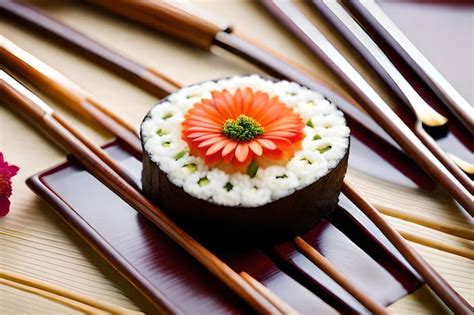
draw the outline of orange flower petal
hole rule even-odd
[[[266,139],[261,138],[257,138],[256,141],[264,148],[268,150],[275,150],[277,147],[273,141]]]
[[[249,88],[247,88],[244,90],[243,99],[242,114],[248,115],[249,114],[254,100],[254,96],[253,91]]]
[[[297,133],[285,131],[270,131],[265,133],[265,136],[271,136],[276,137],[289,138],[293,137],[297,135]]]
[[[249,153],[249,147],[247,143],[239,143],[235,151],[235,155],[236,159],[240,162],[244,162],[247,158]]]
[[[207,133],[207,134],[194,139],[191,141],[195,141],[199,142],[209,139],[217,137],[217,135],[212,133]]]
[[[187,135],[186,136],[186,137],[192,139],[207,135],[209,135],[209,133],[203,132],[193,132],[195,133],[191,133]]]
[[[204,148],[209,146],[221,140],[226,139],[227,138],[221,137],[216,137],[205,140],[198,145],[198,148]]]
[[[212,119],[211,115],[205,116],[204,115],[204,114],[197,113],[193,113],[193,115],[189,116],[190,115],[186,115],[186,122],[189,120],[202,121],[200,122],[208,123],[212,124],[221,125],[221,121],[220,121],[216,119]]]
[[[233,149],[231,153],[224,156],[223,155],[223,159],[224,163],[230,164],[229,163],[233,162],[235,156],[234,151]]]
[[[261,145],[255,140],[253,140],[248,143],[249,148],[256,154],[254,155],[261,156],[263,153],[263,149]]]
[[[234,119],[237,118],[240,113],[242,113],[243,99],[243,97],[240,88],[238,88],[235,93],[234,96],[233,100],[235,109],[236,109],[236,113],[234,114],[238,115],[234,117]]]
[[[206,155],[204,158],[206,164],[211,165],[219,163],[221,160],[219,154],[216,154],[212,155]]]
[[[216,105],[213,99],[204,99],[201,101],[202,107],[203,109],[210,114],[215,117],[221,119],[225,120],[226,118],[226,116],[224,115],[218,110]]]
[[[192,131],[199,132],[221,132],[221,129],[219,128],[214,128],[204,127],[195,126],[185,129],[188,131],[194,132]]]
[[[266,105],[267,105],[269,98],[267,93],[262,93],[260,92],[255,95],[255,98],[250,111],[249,114],[250,117],[258,118],[258,115],[263,111],[264,111]]]
[[[213,98],[215,103],[215,107],[224,117],[229,118],[233,117],[232,112],[229,108],[229,107],[224,96],[224,92],[213,91],[211,94]]]
[[[236,141],[232,141],[228,143],[227,143],[225,147],[223,148],[222,153],[222,157],[223,157],[234,151],[238,144]]]
[[[226,139],[222,140],[221,140],[215,143],[211,146],[209,148],[206,152],[206,155],[212,155],[216,153],[222,149],[227,143],[231,141],[232,140]]]
[[[188,120],[182,123],[185,126],[194,126],[199,127],[214,128],[221,129],[221,126],[217,124],[213,123],[207,123],[195,120]]]

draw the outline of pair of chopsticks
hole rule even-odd
[[[0,69],[0,81],[2,86],[1,97],[6,100],[13,110],[18,112],[49,136],[68,152],[74,155],[87,170],[164,232],[179,245],[256,310],[261,313],[270,314],[281,314],[273,299],[272,303],[246,279],[251,276],[242,277],[189,235],[172,221],[157,207],[149,201],[116,170],[122,167],[108,156],[105,151],[75,129],[43,101],[4,71]]]
[[[25,77],[34,82],[46,82],[48,84],[38,85],[52,96],[56,95],[58,89],[63,92],[62,96],[67,95],[67,88],[74,87],[74,91],[80,89],[77,85],[57,71],[20,48],[7,39],[3,39],[4,44],[0,54],[6,62],[9,68],[19,72]],[[2,81],[9,85],[14,89],[20,91],[23,96],[28,98],[25,103],[22,99],[15,98],[14,101],[19,102],[25,106],[29,104],[28,100],[38,107],[42,109],[45,115],[52,115],[54,119],[58,120],[65,129],[89,148],[92,152],[109,166],[120,176],[128,182],[133,182],[126,172],[111,159],[103,150],[92,143],[69,125],[49,107],[37,97],[23,87],[6,74],[2,72]],[[295,242],[298,244],[304,243],[306,246],[300,247],[303,253],[305,253],[311,250],[312,254],[307,255],[310,259],[365,306],[369,311],[379,314],[385,313],[384,308],[380,306],[348,280],[344,275],[337,271],[335,267],[325,259],[313,260],[315,249],[301,239]],[[295,311],[276,296],[268,289],[245,272],[241,272],[241,277],[247,281],[256,291],[260,293],[273,305],[281,312],[285,314],[291,314]],[[108,118],[106,112],[100,111],[105,116],[98,120],[101,123]],[[108,128],[109,131],[114,132],[113,128]],[[25,110],[32,110],[29,106]],[[65,102],[69,105],[73,102]],[[92,110],[90,107],[85,110]],[[59,79],[55,82],[53,79]],[[122,139],[126,142],[128,139]],[[71,92],[71,96],[75,95]]]
[[[260,1],[265,8],[289,30],[296,36],[316,55],[321,59],[347,84],[360,100],[363,107],[398,143],[425,171],[439,182],[463,207],[470,215],[474,217],[474,206],[472,202],[472,195],[469,191],[472,186],[472,182],[468,177],[423,129],[420,120],[413,131],[397,116],[390,107],[361,75],[314,25],[298,9],[290,0],[278,1],[274,0]],[[401,76],[397,76],[398,84],[404,84],[403,95],[419,119],[423,119],[427,123],[435,125],[445,123],[444,118],[434,111],[415,93]],[[318,3],[319,6],[337,7],[333,2]],[[392,72],[397,71],[391,67]]]
[[[446,126],[448,119],[437,112],[425,101],[398,70],[384,53],[359,24],[350,14],[341,3],[333,1],[313,1],[312,3],[314,8],[323,14],[326,18],[355,49],[385,81],[393,92],[397,94],[402,101],[411,109],[417,118],[417,122],[415,125],[414,132],[422,141],[463,185],[467,189],[471,189],[472,182],[467,174],[474,174],[473,171],[474,166],[467,166],[469,163],[452,154],[447,153],[442,150],[425,130],[422,125],[434,128]]]
[[[412,67],[418,74],[430,87],[448,106],[448,108],[473,135],[474,131],[474,125],[473,123],[474,109],[468,102],[428,60],[392,21],[375,1],[354,1],[347,4],[362,16],[366,16],[370,24],[377,28],[379,33],[385,33],[392,41],[391,46],[395,47],[401,57],[408,63],[412,64]]]
[[[35,69],[34,65],[37,65],[41,63],[39,60],[35,59],[32,60],[33,56],[30,55],[26,60],[21,60],[21,62],[24,66],[23,70],[30,69],[26,73],[30,79],[34,79],[35,80],[39,78],[43,75],[39,69]],[[369,309],[374,310],[373,306],[363,300],[366,298],[359,297],[364,293],[354,291],[355,286],[347,286],[345,282],[340,283],[341,275],[335,274],[334,273],[330,276],[339,283],[349,292],[354,296],[359,296],[358,300]],[[301,246],[302,242],[298,239],[294,241],[300,249],[314,262],[320,266],[320,268],[329,273],[334,271],[333,268],[322,266],[320,262],[316,259],[314,259],[314,249],[307,252],[308,246]],[[393,242],[398,249],[403,253],[402,248],[410,247],[408,245],[399,239],[392,237]],[[13,56],[15,51],[18,51],[18,46],[17,49],[9,52],[4,49],[3,58],[12,60],[10,65],[15,63]],[[370,213],[365,212],[374,222],[380,221],[384,222],[376,212]],[[397,233],[389,228],[388,233],[384,225],[377,224],[383,233],[387,235],[391,233],[397,235]],[[413,264],[422,258],[411,255],[415,258],[407,260]],[[54,71],[54,69],[48,67],[44,64],[42,64],[41,69],[50,69],[47,71]],[[420,274],[424,274],[417,269],[421,268],[422,269],[427,267],[420,263],[420,267],[416,268]],[[54,84],[61,84],[61,82],[69,82],[66,78],[62,77],[62,81]],[[427,274],[433,275],[433,271],[429,272],[429,271],[432,268],[428,266]],[[434,282],[443,282],[435,277]],[[453,291],[448,285],[447,292]],[[26,51],[21,56],[26,56]],[[10,44],[10,46],[6,45],[7,48],[14,44]],[[440,277],[435,272],[435,276]],[[381,312],[380,308],[377,312]],[[71,86],[71,83],[66,84]],[[17,67],[17,69],[23,69]]]
[[[6,286],[36,295],[40,296],[58,303],[85,314],[143,314],[101,301],[97,299],[82,295],[62,287],[18,274],[2,270],[0,273],[0,285]]]

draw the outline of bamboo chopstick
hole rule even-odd
[[[0,80],[4,88],[1,90],[2,96],[8,103],[13,104],[12,109],[16,110],[28,119],[56,141],[67,151],[74,155],[88,171],[101,181],[143,215],[151,221],[224,283],[256,310],[261,313],[279,313],[277,309],[263,296],[258,292],[233,270],[169,219],[166,215],[116,173],[110,166],[83,143],[88,138],[77,139],[69,130],[73,129],[65,121],[58,118],[51,108],[2,70],[0,70]],[[91,142],[90,146],[95,146]]]
[[[78,310],[88,313],[100,311],[110,314],[140,314],[142,313],[130,310],[92,298],[53,284],[44,282],[22,275],[2,270],[0,273],[0,284],[4,284],[24,291],[43,296],[49,299],[53,299],[61,303],[76,309],[79,307],[70,302],[80,303],[82,306]]]
[[[388,314],[386,310],[353,284],[348,278],[337,270],[335,266],[314,248],[300,237],[296,237],[294,241],[298,249],[311,261],[328,275],[337,283],[360,302],[365,307],[374,314]]]
[[[374,205],[377,210],[383,214],[420,225],[448,234],[470,240],[474,240],[474,229],[460,226],[447,222],[442,222],[434,220],[424,216],[419,215],[415,213],[410,213],[405,211],[401,211],[394,208],[376,204],[378,205]]]
[[[346,179],[343,184],[342,188],[342,192],[351,199],[351,200],[379,229],[392,243],[403,256],[421,276],[430,287],[447,306],[456,314],[472,314],[473,310],[472,306],[447,283],[404,239],[397,231],[393,229],[390,225],[377,211],[373,206],[369,203],[357,192],[352,187]]]
[[[429,247],[449,253],[468,258],[469,259],[474,260],[474,251],[472,250],[472,246],[468,248],[457,245],[452,244],[448,244],[444,242],[440,242],[435,239],[422,236],[412,232],[403,230],[398,230],[397,228],[398,233],[404,238],[409,241],[413,242]]]
[[[40,61],[1,35],[0,38],[2,44],[0,48],[0,55],[3,65],[17,72],[29,80],[34,82],[38,86],[79,114],[95,120],[106,129],[126,142],[128,146],[136,152],[141,152],[141,144],[134,128],[122,119],[110,111],[95,98],[59,72],[46,64]]]

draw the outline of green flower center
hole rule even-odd
[[[256,121],[252,118],[245,115],[240,115],[236,120],[228,119],[225,123],[223,127],[222,132],[226,137],[239,141],[247,141],[252,139],[264,133],[264,128]]]

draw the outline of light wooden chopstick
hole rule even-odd
[[[142,313],[130,310],[101,301],[75,292],[59,286],[22,275],[2,270],[0,273],[0,283],[20,290],[29,292],[38,295],[43,296],[48,299],[52,299],[60,303],[88,314],[89,313],[102,311],[105,314],[140,314]]]
[[[195,240],[166,216],[163,212],[149,201],[123,178],[110,166],[89,148],[95,146],[95,150],[100,152],[101,148],[91,142],[84,136],[77,138],[70,132],[73,128],[57,115],[52,109],[5,72],[0,69],[0,80],[3,87],[1,96],[10,104],[14,104],[12,108],[25,117],[57,142],[67,151],[75,156],[87,170],[133,207],[140,213],[146,217],[230,288],[258,312],[276,314],[281,313],[270,302],[250,285],[239,275],[217,257]],[[85,146],[84,141],[90,142]]]
[[[448,222],[440,221],[436,221],[431,219],[424,216],[419,215],[415,213],[410,213],[381,205],[374,205],[378,210],[385,215],[386,215],[417,224],[448,234],[463,238],[470,240],[474,240],[474,229],[460,226]]]
[[[110,111],[93,96],[53,68],[37,59],[33,56],[25,51],[3,36],[0,36],[1,45],[0,48],[0,55],[3,65],[17,72],[35,83],[40,88],[46,91],[51,95],[62,103],[66,105],[81,116],[93,119],[106,129],[126,142],[128,146],[136,152],[141,152],[141,144],[137,135],[137,131],[129,124],[121,118]]]

